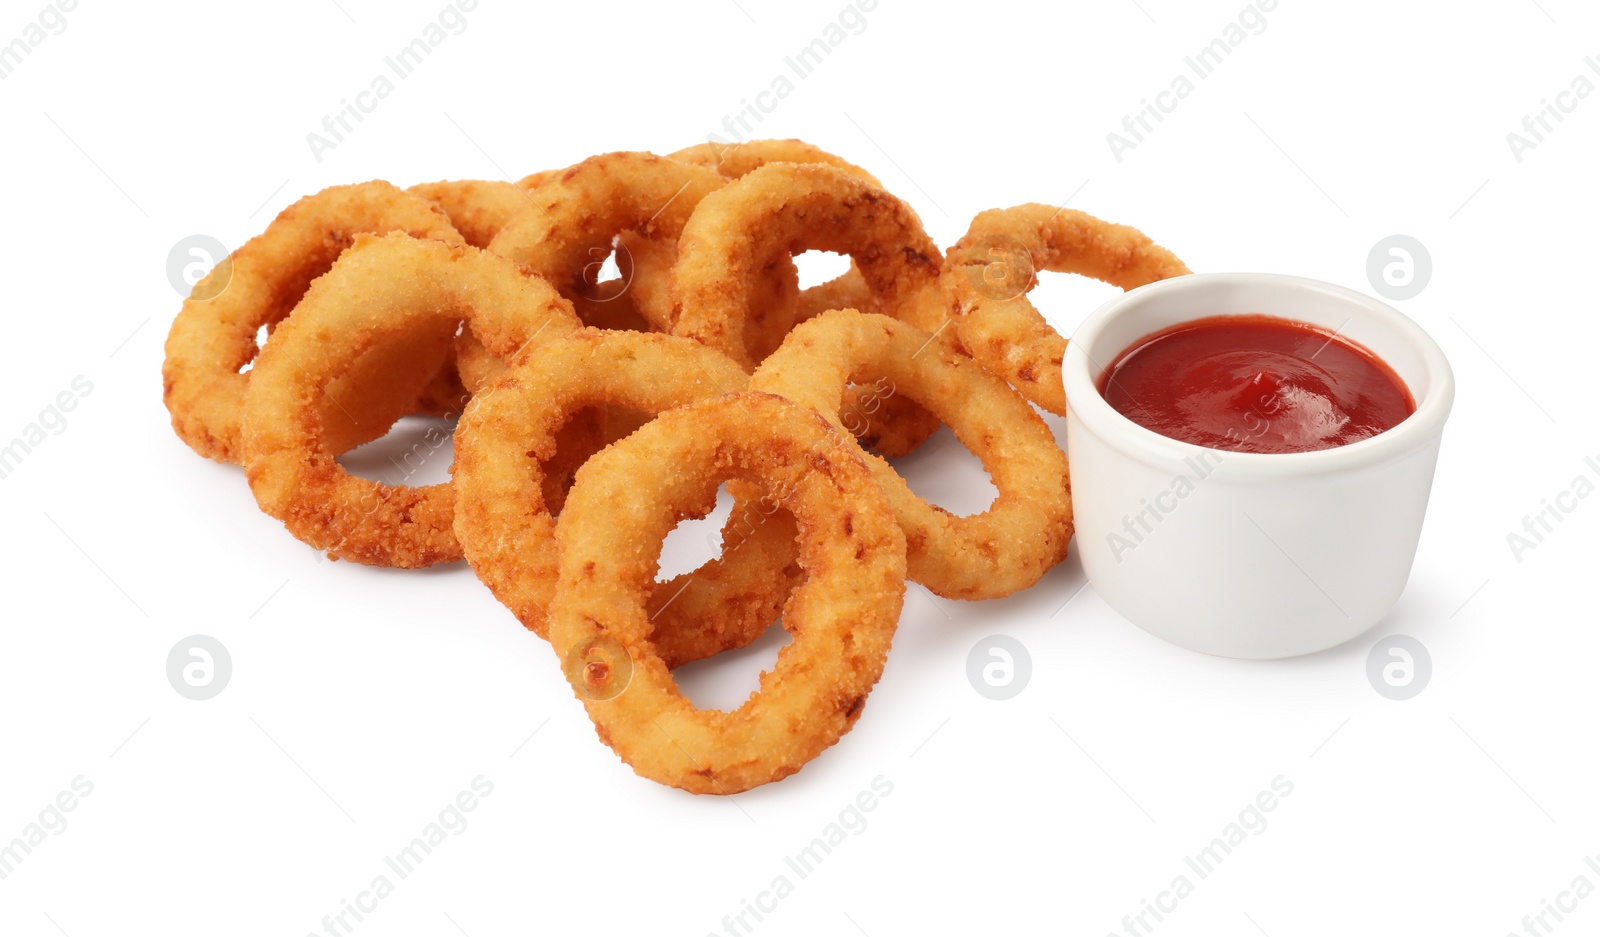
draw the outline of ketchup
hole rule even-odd
[[[1366,439],[1395,426],[1415,410],[1415,401],[1394,370],[1368,350],[1320,326],[1266,315],[1232,315],[1194,319],[1142,338],[1120,354],[1099,380],[1100,391],[1113,408],[1135,422],[1165,436],[1214,449],[1259,453],[1287,453],[1326,449]]]

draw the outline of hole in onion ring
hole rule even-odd
[[[798,283],[802,290],[829,282],[848,272],[852,266],[850,256],[830,251],[810,250],[796,255],[792,258],[798,273]]]
[[[705,517],[683,519],[671,530],[664,541],[656,579],[657,583],[665,583],[680,575],[692,572],[710,560],[716,559],[722,552],[723,529],[732,511],[734,502],[725,485],[718,488],[715,508]]]
[[[891,429],[887,438],[879,438],[883,415],[898,410],[905,423],[905,407],[917,403],[911,395],[903,393],[890,379],[857,373],[848,385],[854,392],[853,399],[847,399],[839,413],[841,425],[867,449],[884,457],[919,498],[961,518],[986,512],[999,494],[982,462],[950,430],[925,411],[921,411],[916,422],[931,421],[935,429],[927,434],[926,443],[920,436],[911,447]]]
[[[760,675],[776,666],[780,649],[791,643],[792,637],[779,622],[772,625],[757,639],[745,647],[724,651],[712,657],[685,664],[673,671],[673,678],[683,696],[698,709],[715,709],[730,713],[743,705],[760,687]]]
[[[257,351],[264,346],[268,339],[270,334],[270,328],[268,324],[263,324],[258,328],[255,339]],[[248,372],[252,369],[255,359],[253,355],[250,360],[241,365],[238,372],[242,374]]]
[[[358,477],[391,485],[420,486],[449,482],[453,456],[452,436],[455,422],[443,418],[414,415],[401,418],[384,436],[355,448],[337,458],[337,463],[349,473]]]
[[[618,264],[616,253],[614,249],[601,260],[596,268],[593,263],[585,271],[585,278],[594,284],[615,279],[621,281],[623,274]]]
[[[938,431],[913,453],[887,460],[918,497],[959,517],[971,516],[988,510],[999,494],[982,462],[968,450],[948,427],[941,425]]]
[[[1050,325],[1063,335],[1070,336],[1088,314],[1109,300],[1122,294],[1122,289],[1093,278],[1042,270],[1033,289],[1027,294],[1029,299]]]

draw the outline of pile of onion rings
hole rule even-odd
[[[693,793],[735,793],[794,774],[854,726],[885,664],[908,580],[949,599],[990,600],[1030,587],[1066,556],[1073,520],[1067,457],[1035,407],[1062,414],[1061,360],[1066,341],[1027,298],[1040,270],[1079,273],[1128,289],[1189,270],[1136,230],[1047,205],[983,211],[948,252],[940,252],[914,211],[862,168],[799,140],[696,145],[665,156],[618,151],[512,181],[441,181],[403,189],[378,181],[330,188],[295,202],[198,284],[171,325],[163,368],[164,396],[176,435],[200,455],[241,466],[258,505],[297,538],[338,560],[413,569],[462,559],[527,630],[546,640],[601,738],[640,775]],[[338,460],[412,413],[453,422],[452,479],[428,486],[387,485],[352,475]],[[999,493],[987,511],[960,518],[915,496],[890,460],[913,451],[943,424],[980,459]],[[750,699],[733,712],[697,709],[680,694],[671,670],[748,644],[777,622],[793,636]],[[657,581],[663,539],[678,522],[710,514],[723,484],[735,503],[716,559],[668,581]],[[794,257],[809,250],[848,255],[848,272],[802,290]]]

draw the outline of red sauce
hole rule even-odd
[[[1199,318],[1150,335],[1124,350],[1099,379],[1101,394],[1120,414],[1162,435],[1210,448],[1253,453],[1290,453],[1332,448],[1369,438],[1398,424],[1415,410],[1415,401],[1396,373],[1372,352],[1322,327],[1263,314]]]

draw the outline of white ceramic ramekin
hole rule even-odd
[[[1139,627],[1180,646],[1219,656],[1260,659],[1290,657],[1333,647],[1371,628],[1394,606],[1406,584],[1418,542],[1443,430],[1455,394],[1452,372],[1442,352],[1422,329],[1395,309],[1368,296],[1327,283],[1283,275],[1226,273],[1181,276],[1130,291],[1099,308],[1070,339],[1064,363],[1069,455],[1077,541],[1087,577],[1106,602]],[[1221,451],[1178,441],[1144,428],[1116,412],[1103,398],[1096,383],[1115,357],[1142,337],[1190,319],[1230,314],[1267,314],[1336,330],[1384,359],[1406,384],[1418,404],[1415,413],[1390,430],[1353,444],[1313,452],[1272,454]]]

